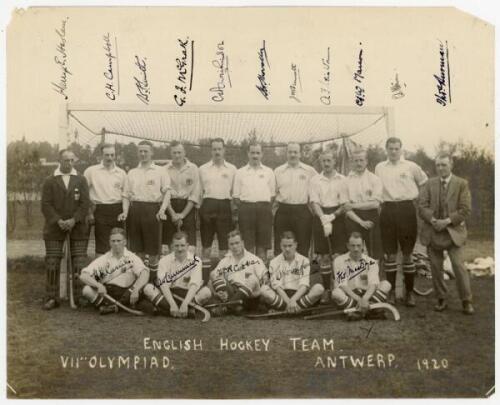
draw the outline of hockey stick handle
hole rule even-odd
[[[323,318],[324,317],[350,313],[354,312],[358,312],[358,308],[354,307],[353,308],[349,308],[341,310],[323,312],[319,314],[316,314],[304,317],[307,320]],[[393,306],[387,303],[376,303],[369,306],[369,310],[378,309],[385,309],[391,312],[393,316],[395,321],[400,321],[400,315],[397,309]]]
[[[77,307],[75,303],[74,296],[74,278],[72,262],[71,251],[71,243],[70,232],[66,232],[66,258],[68,283],[69,295],[69,301],[71,309],[76,309]]]
[[[141,316],[145,315],[144,312],[136,310],[134,310],[124,305],[120,302],[116,300],[107,294],[103,294],[104,298],[106,299],[117,306],[125,311],[135,315]]]

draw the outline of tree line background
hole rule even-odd
[[[30,229],[41,236],[41,227],[43,222],[39,208],[39,199],[44,179],[52,173],[55,167],[49,164],[58,161],[58,146],[45,142],[27,142],[25,139],[9,143],[7,150],[7,192],[8,196],[7,229],[9,238],[23,238],[22,233],[15,231],[22,227]],[[491,153],[472,144],[463,142],[451,143],[441,141],[436,148],[436,152],[445,150],[451,153],[454,158],[454,173],[468,180],[472,196],[472,213],[468,223],[469,232],[472,237],[493,239],[494,231],[494,159]],[[75,152],[78,160],[74,167],[81,173],[89,166],[100,162],[100,148],[75,143],[69,147]],[[115,143],[118,165],[127,171],[138,165],[137,144],[131,143]],[[186,152],[188,159],[199,166],[210,160],[209,139],[200,141],[201,146],[185,145]],[[263,163],[273,169],[286,161],[285,147],[274,147],[272,143],[265,145]],[[433,156],[429,156],[422,147],[414,151],[405,152],[406,158],[415,161],[431,177],[435,175]],[[251,138],[239,145],[227,143],[226,159],[238,167],[247,163],[246,147]],[[321,145],[304,145],[303,150],[303,161],[320,170],[318,157],[321,151]],[[376,164],[386,158],[385,149],[380,145],[367,145],[369,168],[372,172]],[[170,159],[169,145],[154,146],[154,159]],[[334,142],[323,145],[323,148],[331,148],[338,152],[342,146]],[[339,160],[339,169],[343,162]]]

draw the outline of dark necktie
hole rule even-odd
[[[446,203],[447,182],[443,179],[440,180],[440,185],[439,208],[439,215],[440,219],[441,219],[445,218],[446,214],[444,210]]]

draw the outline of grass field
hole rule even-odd
[[[401,322],[388,320],[349,322],[340,319],[308,321],[298,319],[250,320],[234,317],[216,318],[205,324],[195,320],[176,320],[159,317],[134,317],[123,313],[102,317],[89,307],[73,311],[66,305],[49,313],[40,309],[44,290],[43,261],[39,258],[9,259],[7,277],[8,383],[16,392],[8,390],[9,398],[240,398],[273,397],[363,398],[370,397],[484,397],[494,384],[494,278],[473,279],[472,285],[477,313],[471,317],[462,315],[454,284],[450,284],[450,309],[444,313],[432,312],[433,297],[420,298],[416,309],[400,308]],[[143,342],[146,337],[153,339],[202,339],[203,351],[146,350]],[[220,338],[235,341],[270,339],[268,351],[220,351]],[[328,343],[326,351],[294,351],[290,338],[334,340],[334,351]],[[328,356],[337,362],[336,368],[321,368],[318,364],[318,356],[328,366]],[[364,356],[364,367],[354,367],[350,355],[360,359]],[[374,354],[379,367],[368,367],[367,356]],[[160,368],[151,368],[152,357],[158,358]],[[133,366],[134,356],[138,356],[137,370]],[[118,368],[118,356],[122,356],[122,367]],[[345,356],[346,366],[342,367],[341,356]],[[130,355],[129,369],[124,361]]]

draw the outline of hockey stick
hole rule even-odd
[[[358,312],[358,308],[354,307],[353,308],[349,308],[341,310],[329,311],[304,317],[305,320],[317,319],[329,316]],[[400,315],[397,309],[393,306],[387,303],[376,303],[369,306],[369,310],[376,309],[382,309],[389,310],[393,316],[395,321],[400,321]]]
[[[201,306],[198,305],[191,302],[191,303],[187,304],[191,307],[203,314],[204,317],[203,318],[201,322],[205,322],[209,321],[211,317],[210,312]],[[173,298],[181,302],[183,302],[183,298],[175,294],[172,294]]]
[[[67,271],[69,294],[69,301],[71,309],[77,309],[74,298],[74,276],[72,263],[71,250],[70,244],[71,244],[69,231],[66,235],[66,241],[65,239],[66,247],[66,251],[65,251],[67,267]]]
[[[320,306],[303,309],[296,313],[290,313],[286,311],[282,311],[260,314],[250,314],[246,315],[247,318],[252,319],[269,319],[284,316],[298,316],[310,313],[313,313],[317,311],[320,312],[323,310],[327,310],[337,308],[337,305],[322,305]]]
[[[104,294],[104,298],[125,311],[135,315],[141,316],[145,315],[144,312],[136,310],[134,310],[124,305],[120,302],[116,300],[107,294]]]
[[[228,301],[206,305],[203,307],[207,309],[211,308],[227,306],[234,305],[242,305],[244,301],[240,300],[235,300],[233,301]]]

